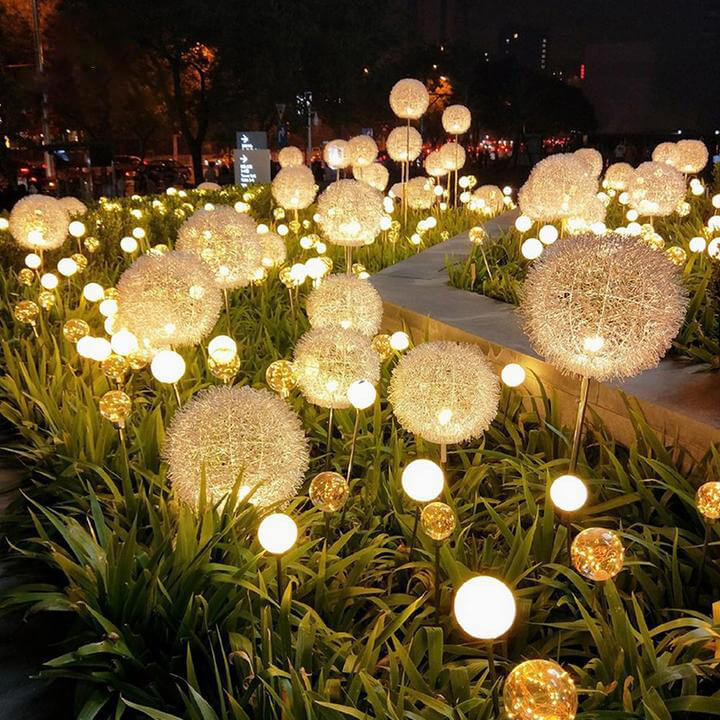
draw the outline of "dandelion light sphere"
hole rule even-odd
[[[298,148],[294,146],[288,146],[281,149],[278,153],[278,162],[281,168],[299,167],[304,165],[305,159],[303,152]]]
[[[310,206],[315,198],[316,191],[313,173],[308,167],[302,165],[282,168],[272,181],[272,191],[273,197],[280,206],[287,210],[297,210],[304,209]]]
[[[276,267],[283,264],[287,258],[287,251],[285,243],[282,237],[273,232],[268,232],[259,236],[262,254],[262,266],[268,268]]]
[[[672,164],[679,172],[686,174],[693,174],[701,172],[707,164],[709,156],[707,148],[703,142],[699,140],[686,139],[678,142],[675,149]]]
[[[377,145],[371,136],[365,135],[360,135],[352,137],[348,142],[348,149],[351,165],[362,168],[370,166],[376,160],[378,152]]]
[[[709,520],[716,520],[720,519],[720,482],[716,481],[709,481],[700,486],[696,495],[696,502],[698,510],[703,516]]]
[[[416,177],[411,179],[406,183],[405,188],[408,206],[415,210],[432,208],[435,198],[433,190],[434,186],[431,180],[425,177]]]
[[[460,169],[464,166],[466,158],[466,153],[463,146],[456,142],[452,141],[446,143],[439,148],[440,160],[447,171],[455,171]]]
[[[391,159],[397,162],[401,162],[414,161],[420,154],[422,150],[422,137],[416,129],[410,126],[399,126],[390,131],[386,140],[386,149]]]
[[[71,196],[66,196],[58,199],[58,202],[69,215],[84,215],[87,211],[87,206],[82,201],[75,197]]]
[[[501,212],[504,208],[504,195],[501,189],[494,185],[484,185],[479,187],[473,192],[468,206],[470,210],[481,212],[487,215],[495,215]]]
[[[574,720],[578,706],[578,697],[573,678],[558,664],[550,660],[536,659],[526,661],[516,666],[508,675],[504,685],[503,698],[505,709],[509,720]]]
[[[651,158],[653,162],[663,163],[671,165],[674,165],[677,144],[670,142],[662,142],[656,146],[652,153]]]
[[[448,134],[455,135],[459,135],[463,134],[469,130],[471,123],[471,115],[470,110],[466,107],[460,104],[447,106],[442,114],[442,124],[444,129]]]
[[[448,170],[445,165],[444,160],[439,150],[435,150],[427,155],[424,162],[424,167],[427,174],[432,177],[442,177],[448,174]]]
[[[601,174],[603,167],[603,158],[600,152],[592,148],[582,148],[572,153],[575,157],[585,164],[592,176],[597,177]]]
[[[142,347],[187,346],[199,343],[212,329],[220,313],[223,301],[213,273],[207,264],[195,255],[174,251],[158,256],[144,255],[134,261],[117,282],[118,298],[117,327],[129,330],[137,337]]]
[[[357,380],[363,379],[375,385],[379,379],[379,357],[372,347],[370,338],[356,331],[329,327],[331,328],[313,328],[302,336],[296,346],[293,367],[300,390],[309,402],[327,408],[348,408],[351,404],[347,396],[350,385]]]
[[[67,237],[70,220],[68,213],[60,202],[52,197],[39,194],[26,196],[17,202],[12,209],[9,219],[9,231],[20,246],[39,251],[46,251],[55,249],[63,245]]]
[[[240,477],[244,494],[252,490],[251,503],[264,506],[292,498],[302,483],[309,464],[308,445],[300,420],[288,404],[269,391],[247,387],[218,386],[198,393],[175,416],[167,432],[163,455],[169,466],[169,478],[178,497],[191,506],[197,506],[203,471],[209,500],[217,502],[230,493]]]
[[[468,635],[476,639],[493,640],[505,634],[514,623],[516,612],[516,603],[512,592],[501,580],[488,576],[478,576],[466,581],[458,590],[454,599],[454,614],[459,626]]]
[[[412,461],[406,466],[401,475],[401,484],[404,491],[413,501],[425,503],[434,500],[441,494],[445,483],[443,469],[430,459],[421,458]]]
[[[349,147],[347,141],[340,139],[335,139],[328,142],[323,149],[323,158],[326,163],[331,169],[336,170],[344,169],[349,166],[351,161]]]
[[[389,179],[389,171],[380,163],[375,162],[368,166],[361,168],[357,168],[353,167],[353,175],[358,181],[363,182],[382,193],[387,186]]]
[[[391,90],[389,97],[390,107],[397,117],[405,119],[419,119],[426,111],[429,105],[430,99],[429,94],[425,86],[421,81],[415,79],[407,78],[398,81]]]
[[[423,531],[433,540],[437,542],[441,542],[447,539],[454,532],[456,525],[455,516],[451,508],[447,504],[440,502],[431,502],[423,508],[421,515],[420,522]]]
[[[558,509],[564,512],[575,512],[585,505],[588,495],[587,488],[580,478],[574,475],[567,474],[556,478],[551,485],[550,490],[550,496],[553,503]]]
[[[633,167],[629,163],[620,162],[609,166],[605,174],[604,180],[606,188],[623,191],[627,189],[631,181],[634,171]]]
[[[297,541],[298,533],[298,529],[296,523],[289,515],[282,513],[274,513],[265,517],[260,523],[258,527],[258,540],[263,549],[272,554],[277,555],[282,555],[293,547]]]
[[[247,286],[255,277],[262,264],[263,254],[262,242],[256,231],[255,223],[249,216],[237,213],[234,209],[228,206],[219,206],[209,212],[201,208],[194,213],[179,227],[176,250],[199,257],[212,271],[217,287],[224,289],[230,289]]]
[[[520,309],[526,332],[535,350],[562,372],[573,373],[601,381],[632,376],[657,364],[670,346],[684,318],[687,299],[677,268],[662,254],[633,238],[610,233],[600,237],[590,233],[557,240],[531,268],[524,285]]]
[[[622,570],[624,561],[624,550],[621,540],[614,531],[603,528],[589,528],[579,533],[572,542],[571,549],[571,558],[574,568],[585,577],[594,581],[605,581],[611,579]]]
[[[334,244],[343,246],[356,247],[372,243],[380,232],[382,220],[385,214],[382,194],[369,186],[354,180],[340,180],[330,184],[319,197],[317,205],[318,223],[326,237]]]
[[[379,330],[383,314],[383,304],[379,294],[368,280],[362,280],[352,275],[330,275],[316,288],[308,296],[306,310],[311,327],[316,328],[338,327],[355,330],[367,336],[375,335]]]
[[[637,167],[628,186],[631,207],[643,216],[666,216],[672,214],[685,196],[686,189],[684,177],[679,171],[667,164],[655,162],[646,162]]]
[[[349,487],[347,482],[343,476],[335,472],[327,471],[320,473],[314,477],[309,486],[309,497],[314,506],[323,512],[337,512],[344,506],[349,496]]]

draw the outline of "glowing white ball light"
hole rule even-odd
[[[151,372],[154,378],[160,382],[171,384],[176,383],[184,375],[185,369],[185,362],[181,355],[174,351],[170,350],[162,350],[155,355],[151,363]]]
[[[509,363],[502,368],[501,375],[502,382],[509,387],[516,387],[522,384],[525,380],[526,374],[524,368],[520,365],[516,363]]]
[[[357,409],[365,409],[374,404],[377,394],[376,390],[373,384],[366,380],[359,380],[352,383],[348,388],[347,395],[350,404]]]
[[[403,489],[410,498],[418,502],[430,502],[439,496],[444,486],[444,474],[440,466],[428,459],[416,459],[408,464],[402,473],[401,482]]]
[[[459,625],[470,637],[492,641],[507,632],[514,622],[516,611],[515,599],[510,589],[501,580],[488,576],[478,576],[466,581],[457,591],[454,601],[454,614]]]
[[[566,512],[573,512],[581,508],[586,503],[588,495],[587,488],[580,478],[576,476],[568,474],[556,478],[551,485],[550,492],[551,499],[554,505],[560,510]]]
[[[270,553],[277,555],[283,554],[293,547],[298,537],[298,529],[296,524],[292,518],[288,515],[283,513],[274,513],[265,517],[258,526],[258,539],[263,549]]]

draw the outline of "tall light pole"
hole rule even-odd
[[[43,86],[41,100],[41,117],[43,140],[44,145],[49,146],[51,139],[48,115],[48,104],[46,88],[45,89],[43,79],[44,71],[44,58],[43,47],[38,8],[38,0],[33,0],[32,4],[33,26],[36,55],[36,66],[38,75]],[[52,156],[47,148],[44,153],[46,173],[46,177],[50,178],[54,177],[54,164]]]

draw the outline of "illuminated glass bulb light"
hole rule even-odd
[[[35,253],[29,253],[25,258],[25,263],[28,268],[33,269],[37,269],[42,265],[42,261],[39,255]]]
[[[154,378],[160,382],[171,384],[178,382],[184,374],[186,366],[183,357],[176,352],[171,350],[162,350],[155,355],[151,363],[151,372]]]
[[[456,525],[456,519],[451,507],[442,502],[435,501],[426,505],[421,514],[420,523],[423,530],[431,539],[437,542],[441,542],[445,540],[454,532]]]
[[[113,298],[106,298],[100,302],[98,307],[99,311],[102,315],[106,317],[110,317],[116,315],[118,310],[118,305],[117,301]]]
[[[138,242],[134,237],[126,236],[121,239],[120,244],[121,249],[126,253],[130,254],[137,251],[138,247]]]
[[[41,276],[40,281],[41,285],[47,290],[51,290],[55,289],[58,285],[59,281],[58,277],[52,273],[45,273]]]
[[[298,534],[298,529],[296,523],[289,515],[282,513],[274,513],[265,517],[260,523],[258,529],[258,540],[263,549],[272,554],[278,555],[282,555],[293,547],[297,540]]]
[[[413,500],[417,502],[430,502],[439,496],[443,489],[444,483],[444,474],[441,468],[432,460],[422,458],[411,461],[403,471],[401,477],[401,482],[404,492]]]
[[[237,355],[237,344],[232,338],[226,335],[220,335],[213,338],[208,345],[208,354],[216,363],[225,364],[232,362]]]
[[[696,494],[696,503],[698,511],[709,520],[716,520],[720,519],[720,482],[716,481],[710,481],[701,485]]]
[[[515,227],[519,232],[523,233],[528,231],[532,226],[532,222],[531,218],[526,215],[520,215],[515,222]]]
[[[102,416],[117,426],[121,428],[125,426],[126,417],[130,413],[132,406],[131,398],[125,393],[121,391],[116,390],[105,393],[99,401],[99,410]]]
[[[503,693],[503,700],[508,720],[573,720],[576,716],[578,705],[577,691],[572,677],[558,664],[550,660],[535,659],[526,661],[516,666],[506,678]]]
[[[516,387],[520,385],[525,381],[526,373],[523,367],[516,363],[509,363],[502,368],[501,375],[501,379],[504,384],[509,387]]]
[[[545,245],[550,245],[554,243],[558,238],[559,234],[557,228],[553,225],[545,225],[540,228],[538,235],[539,240]]]
[[[389,341],[390,347],[397,352],[403,352],[410,346],[410,339],[408,334],[402,331],[398,331],[390,335]]]
[[[713,258],[720,258],[720,237],[713,238],[708,244],[707,250],[708,255]]]
[[[320,473],[314,477],[309,486],[309,496],[313,505],[323,512],[336,512],[344,506],[349,496],[349,487],[347,482],[343,476],[335,472],[327,471]]]
[[[521,250],[523,257],[529,260],[537,259],[543,253],[543,245],[541,241],[536,238],[528,238],[522,243]]]
[[[348,399],[351,405],[358,410],[367,408],[374,404],[377,396],[376,390],[373,384],[366,380],[359,380],[350,384],[347,393]]]
[[[516,613],[516,603],[512,592],[501,580],[488,576],[478,576],[466,581],[458,590],[454,599],[454,614],[459,626],[470,636],[477,639],[492,640],[504,635],[513,624]]]
[[[571,546],[571,557],[572,563],[576,570],[585,577],[594,581],[604,581],[612,578],[622,570],[624,561],[624,550],[621,540],[614,531],[603,528],[591,528],[584,530],[575,537]]]
[[[68,342],[77,343],[82,338],[86,336],[90,333],[90,327],[86,321],[78,318],[67,320],[63,327],[63,335]]]
[[[98,302],[104,298],[104,290],[102,286],[97,283],[92,282],[85,285],[83,289],[83,295],[85,299],[91,302]]]
[[[568,474],[556,478],[551,485],[550,490],[551,499],[555,507],[564,512],[574,512],[584,506],[588,497],[588,493],[587,488],[580,478],[574,475]]]
[[[76,262],[71,258],[63,258],[58,262],[57,269],[60,274],[66,277],[70,277],[75,274],[78,270],[78,266]]]
[[[138,341],[135,335],[128,330],[122,329],[112,335],[111,340],[111,347],[113,352],[123,357],[128,356],[138,351],[139,347]]]
[[[68,231],[70,235],[76,238],[80,238],[85,234],[86,228],[82,221],[74,220],[69,223]]]
[[[689,244],[689,249],[693,252],[702,252],[706,249],[707,243],[704,237],[697,236],[690,239]]]
[[[265,378],[268,385],[272,390],[278,393],[283,397],[287,397],[292,389],[297,385],[297,379],[291,362],[286,360],[276,360],[267,367]]]

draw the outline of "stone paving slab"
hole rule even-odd
[[[537,374],[548,392],[554,391],[564,421],[570,424],[574,414],[578,380],[559,372],[535,353],[523,331],[515,307],[509,304],[450,286],[446,266],[447,260],[464,261],[472,247],[466,232],[383,270],[371,277],[371,281],[382,296],[385,308],[385,325],[387,329],[398,329],[405,325],[411,331],[416,342],[426,339],[451,339],[481,344],[489,359],[500,369],[507,362],[518,362]],[[683,447],[695,458],[701,458],[712,443],[720,442],[720,380],[718,374],[699,370],[697,365],[674,358],[666,358],[656,367],[623,382],[591,383],[590,405],[618,441],[631,444],[635,437],[627,413],[623,393],[638,401],[651,427],[668,441]],[[517,216],[517,211],[504,214],[486,224],[487,232],[494,237],[511,226]],[[534,393],[540,388],[530,376],[526,383],[527,390]]]

